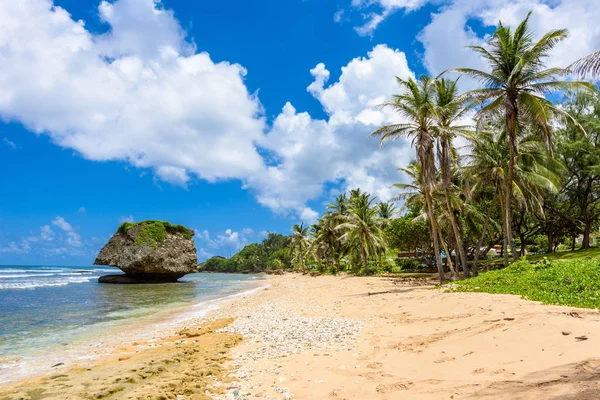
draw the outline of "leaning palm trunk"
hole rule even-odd
[[[450,201],[450,193],[449,189],[450,185],[450,155],[449,144],[446,138],[441,138],[441,163],[442,181],[444,188],[445,201],[448,215],[455,238],[456,239],[457,251],[459,257],[462,265],[464,278],[468,278],[469,276],[468,262],[462,239],[462,236],[460,231],[455,213]]]
[[[452,261],[452,258],[446,243],[443,238],[442,235],[441,229],[438,229],[439,238],[445,253],[446,253],[446,258],[449,270],[450,270],[451,279],[456,279],[457,275],[454,265]]]

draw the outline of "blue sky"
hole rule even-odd
[[[368,133],[385,123],[398,122],[398,117],[375,106],[394,93],[394,76],[407,77],[457,66],[485,67],[465,45],[483,43],[499,18],[513,25],[532,9],[532,26],[537,33],[567,26],[572,36],[558,48],[549,64],[563,65],[600,47],[600,35],[593,17],[600,9],[596,0],[509,1],[505,0],[313,0],[201,2],[178,0],[32,0],[0,3],[0,247],[0,264],[88,265],[122,220],[162,219],[195,228],[200,260],[212,255],[230,255],[247,243],[260,240],[267,231],[288,233],[291,225],[302,220],[311,223],[335,193],[359,186],[385,200],[394,194],[389,185],[404,179],[396,170],[411,160],[413,151],[402,141],[380,150]]]

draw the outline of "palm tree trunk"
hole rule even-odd
[[[482,230],[474,254],[473,271],[473,275],[476,276],[478,275],[478,265],[477,265],[480,254],[480,250],[483,244],[483,242],[491,217],[492,208],[490,204]]]
[[[446,243],[443,238],[441,234],[441,230],[438,230],[440,241],[444,250],[446,254],[446,258],[448,261],[448,266],[450,271],[451,277],[451,279],[456,279],[457,275],[452,261],[451,253],[450,253]]]
[[[442,264],[438,239],[438,232],[437,225],[433,208],[431,196],[427,188],[425,192],[426,204],[426,212],[428,217],[430,221],[431,231],[431,235],[433,242],[435,256],[437,268],[439,273],[440,285],[444,284],[444,272]]]
[[[505,185],[505,222],[506,228],[505,232],[506,236],[507,246],[510,245],[511,250],[513,257],[513,261],[519,261],[519,256],[514,245],[514,241],[512,233],[512,186],[514,178],[514,171],[518,152],[516,146],[517,112],[515,100],[507,112],[507,128],[509,141],[508,145],[510,152],[509,160]]]
[[[453,208],[450,202],[450,194],[449,190],[451,177],[450,176],[451,170],[449,148],[449,144],[446,138],[441,138],[441,161],[442,181],[444,189],[445,200],[448,214],[456,241],[457,248],[463,270],[464,279],[469,277],[468,262],[462,239],[462,237]]]
[[[500,195],[501,212],[503,217],[502,220],[503,242],[502,247],[502,254],[504,258],[504,267],[508,267],[509,262],[508,257],[508,253],[507,249],[508,243],[507,226],[506,221],[506,204],[505,206],[506,198],[501,197],[503,194]]]

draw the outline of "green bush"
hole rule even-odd
[[[133,222],[126,222],[120,225],[116,232],[125,233],[134,227],[141,226],[133,245],[149,245],[155,248],[166,239],[167,234],[181,234],[185,239],[192,240],[192,235],[191,230],[182,225],[174,225],[165,221],[148,220],[135,223]]]

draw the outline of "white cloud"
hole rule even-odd
[[[250,228],[244,228],[239,231],[235,231],[231,229],[227,229],[223,232],[217,233],[213,238],[208,230],[201,230],[195,229],[195,238],[198,249],[198,254],[200,259],[209,258],[215,255],[231,256],[240,250],[249,243],[261,241],[267,234],[265,231],[257,232]],[[212,249],[208,252],[206,248]]]
[[[486,38],[482,35],[474,32],[470,25],[474,20],[488,27],[494,27],[500,19],[505,25],[515,26],[520,23],[529,11],[533,12],[530,21],[531,28],[539,36],[553,29],[567,28],[570,34],[568,39],[557,46],[548,65],[565,67],[574,61],[600,48],[600,27],[597,23],[597,17],[600,13],[600,2],[596,0],[412,0],[352,0],[352,6],[364,11],[372,11],[365,14],[366,22],[355,29],[362,35],[370,35],[383,20],[398,10],[412,11],[429,4],[441,6],[432,15],[432,19],[418,35],[425,48],[423,62],[430,72],[435,75],[447,69],[462,66],[477,68],[485,67],[484,62],[471,50],[465,46],[482,44]]]
[[[71,224],[66,221],[63,217],[57,216],[52,222],[52,224],[58,227],[65,232],[67,236],[66,240],[66,244],[71,247],[81,247],[82,245],[81,238],[79,234],[75,232]]]
[[[10,147],[14,150],[18,149],[17,148],[17,144],[11,141],[5,137],[4,137],[2,141],[4,144]]]
[[[134,217],[131,215],[127,216],[122,216],[118,218],[119,223],[130,222],[134,222]]]
[[[369,134],[383,123],[398,122],[398,117],[390,110],[377,107],[398,90],[394,76],[405,78],[413,75],[408,66],[404,52],[391,49],[384,45],[378,45],[365,57],[355,58],[342,68],[342,73],[338,81],[326,86],[331,73],[321,63],[310,71],[315,80],[307,89],[322,105],[329,116],[325,120],[315,119],[307,112],[298,112],[289,102],[284,106],[282,112],[277,116],[263,145],[276,154],[277,164],[269,167],[266,174],[248,178],[248,185],[255,190],[260,203],[276,211],[284,213],[290,210],[306,219],[311,214],[306,211],[306,200],[318,198],[327,182],[339,185],[344,189],[360,187],[384,199],[392,197],[396,193],[389,187],[401,179],[396,169],[407,164],[412,157],[412,151],[406,142],[399,141],[380,150],[377,139],[369,138]]]
[[[341,9],[335,12],[333,18],[335,23],[341,23],[344,17],[345,11],[344,9]]]
[[[15,242],[12,242],[8,243],[8,245],[4,247],[0,247],[0,253],[1,253],[24,254],[29,253],[31,249],[31,246],[27,239],[22,239],[19,243]]]
[[[239,179],[254,193],[261,204],[279,213],[307,217],[306,202],[321,197],[324,186],[362,187],[385,199],[393,195],[390,185],[400,179],[396,168],[407,164],[413,153],[403,141],[379,151],[377,140],[368,137],[369,133],[382,124],[398,120],[394,113],[376,107],[397,90],[393,76],[412,76],[403,52],[379,44],[365,57],[357,57],[344,66],[339,80],[328,85],[330,74],[323,63],[310,71],[315,81],[307,88],[328,113],[327,119],[316,119],[287,102],[267,133],[262,107],[257,97],[249,92],[244,83],[245,69],[237,64],[213,61],[207,53],[197,53],[172,13],[155,0],[121,0],[100,3],[99,15],[111,28],[104,34],[88,32],[83,21],[74,21],[67,11],[47,0],[29,0],[25,2],[0,2],[0,21],[11,21],[0,28],[0,117],[21,122],[35,133],[48,135],[60,146],[73,149],[89,160],[124,160],[136,167],[152,169],[157,178],[184,186],[195,178],[208,180]],[[266,162],[257,151],[257,144],[270,153]],[[408,10],[417,7],[421,1],[402,2]],[[394,7],[400,3],[382,2],[383,7]]]
[[[86,212],[86,208],[84,207],[79,207],[78,212],[82,214],[85,214]]]
[[[58,227],[64,231],[69,232],[73,231],[71,224],[66,221],[63,217],[59,216],[57,216],[52,222],[52,224]]]
[[[41,233],[40,234],[40,238],[43,240],[48,241],[52,241],[55,235],[55,234],[52,230],[49,225],[45,225],[40,228]]]
[[[444,0],[352,0],[352,6],[363,11],[364,24],[355,28],[355,31],[362,36],[367,36],[372,34],[383,21],[396,11],[401,10],[408,12],[416,10],[428,3],[433,2],[437,3]]]
[[[89,160],[124,160],[137,167],[154,169],[157,178],[184,185],[194,176],[211,181],[232,178],[243,178],[262,170],[263,162],[254,145],[262,137],[265,126],[260,103],[255,96],[249,93],[244,83],[245,69],[240,65],[227,62],[214,62],[207,53],[196,53],[195,46],[185,41],[185,34],[171,11],[165,10],[158,0],[121,0],[99,3],[99,16],[111,27],[107,33],[97,34],[87,30],[83,21],[74,21],[65,9],[53,5],[50,0],[29,0],[24,2],[2,1],[0,5],[0,37],[0,116],[6,120],[18,121],[37,134],[48,134],[59,146],[72,148]]]
[[[301,221],[307,224],[311,224],[316,222],[318,219],[320,215],[319,213],[309,207],[305,207],[302,211],[299,216]]]
[[[57,216],[52,220],[51,224],[60,230],[57,232],[53,231],[50,225],[41,225],[39,234],[26,237],[22,237],[19,241],[14,241],[3,247],[0,246],[0,253],[5,253],[24,254],[33,252],[47,256],[64,255],[82,255],[89,251],[86,246],[94,241],[85,243],[72,225],[61,216]]]

